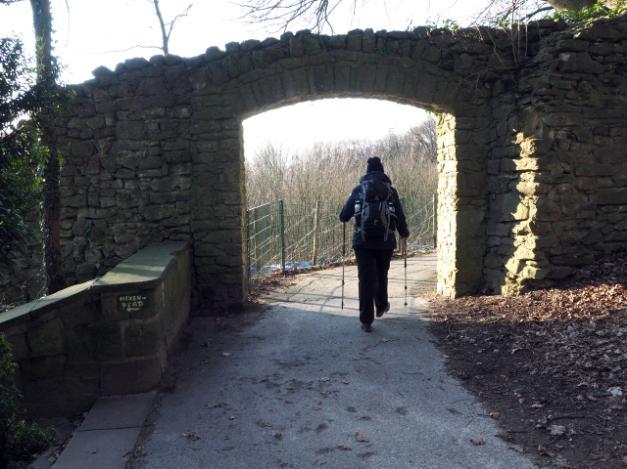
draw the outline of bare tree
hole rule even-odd
[[[246,0],[240,4],[246,11],[245,15],[253,20],[282,25],[283,29],[287,29],[291,24],[300,19],[305,21],[315,29],[320,30],[325,26],[331,27],[331,17],[335,10],[342,4],[351,3],[354,10],[358,8],[358,0]],[[490,0],[483,10],[478,11],[475,22],[494,22],[498,23],[520,21],[530,20],[539,14],[554,10],[560,11],[569,10],[575,10],[596,5],[612,4],[614,0]]]
[[[380,156],[384,162],[386,170],[401,193],[415,200],[431,200],[437,181],[436,161],[432,153],[435,149],[435,127],[427,122],[401,135],[391,134],[375,142],[359,141],[345,141],[334,143],[319,143],[301,156],[289,156],[270,144],[246,161],[246,179],[248,206],[252,207],[281,199],[289,206],[314,207],[317,201],[328,207],[340,207],[364,171],[367,158],[374,155]]]
[[[410,130],[408,136],[415,139],[415,143],[426,159],[433,162],[437,162],[437,137],[436,124],[434,118],[430,118],[419,126]]]
[[[246,10],[246,16],[257,22],[263,22],[278,25],[285,30],[289,28],[294,22],[300,19],[304,19],[309,23],[313,23],[316,30],[320,30],[326,25],[332,29],[330,19],[336,8],[347,1],[352,2],[353,9],[357,9],[357,0],[247,0],[238,4]]]
[[[177,22],[182,18],[187,16],[193,6],[193,2],[189,4],[182,13],[176,15],[173,19],[168,22],[164,20],[164,17],[161,9],[160,0],[147,0],[154,6],[156,17],[157,17],[161,33],[161,47],[153,47],[161,49],[164,55],[169,55],[169,44],[171,35]]]

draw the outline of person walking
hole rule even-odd
[[[388,299],[388,272],[392,255],[396,247],[396,230],[401,235],[401,253],[406,254],[406,242],[409,232],[398,194],[390,179],[384,172],[383,165],[379,157],[373,156],[367,160],[367,170],[365,175],[360,178],[359,185],[354,188],[339,215],[340,221],[345,224],[353,217],[355,218],[352,244],[357,260],[359,287],[359,306],[361,327],[364,331],[371,332],[376,310],[376,316],[380,317],[391,308]]]

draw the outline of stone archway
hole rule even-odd
[[[275,107],[304,100],[326,97],[375,97],[418,106],[440,112],[439,126],[440,154],[440,236],[439,291],[444,294],[455,295],[475,291],[480,285],[484,247],[486,196],[485,174],[488,115],[487,94],[478,90],[460,74],[446,68],[439,50],[426,38],[421,40],[413,35],[400,33],[384,35],[358,31],[341,37],[322,37],[304,33],[284,36],[279,40],[227,45],[227,53],[215,52],[215,59],[204,71],[221,85],[219,95],[228,97],[219,120],[229,132],[231,143],[226,145],[223,132],[215,139],[210,135],[200,145],[215,146],[210,150],[194,153],[194,177],[198,178],[192,189],[200,193],[194,200],[207,200],[210,190],[199,182],[213,177],[203,170],[217,160],[230,165],[229,174],[234,175],[242,163],[243,148],[240,122],[249,115]],[[215,108],[215,94],[199,95],[198,110]],[[200,203],[195,209],[194,215],[200,223],[210,217],[211,208]],[[228,204],[228,198],[243,200],[241,193],[232,192],[223,202]],[[465,54],[466,67],[473,67],[472,55]],[[457,240],[457,233],[463,223],[463,242]],[[200,235],[211,242],[210,230]],[[243,278],[234,280],[235,285],[243,284]],[[239,217],[233,224],[242,226]],[[235,148],[240,156],[236,158],[233,154]],[[236,244],[241,246],[241,233]],[[214,272],[209,276],[213,278],[220,274]],[[197,85],[207,85],[199,80]],[[480,60],[474,66],[480,67]]]
[[[63,138],[69,155],[63,178],[76,178],[72,171],[83,173],[91,183],[81,191],[66,185],[64,218],[71,219],[72,236],[64,236],[64,252],[84,263],[68,262],[64,271],[77,280],[93,274],[149,242],[164,239],[188,239],[193,247],[196,290],[201,300],[218,308],[235,309],[245,295],[242,233],[243,195],[243,167],[242,120],[249,115],[290,103],[324,97],[374,97],[418,106],[441,113],[438,126],[440,179],[439,228],[440,249],[439,292],[457,296],[480,287],[485,238],[487,136],[489,120],[488,93],[466,78],[483,70],[489,57],[489,46],[471,38],[453,39],[447,31],[436,35],[426,30],[415,33],[377,33],[359,30],[344,36],[319,36],[304,32],[284,35],[279,39],[228,44],[225,52],[212,48],[198,58],[154,57],[151,61],[133,60],[120,65],[115,72],[98,68],[95,81],[78,87],[73,116],[67,121]]]
[[[528,286],[541,286],[563,277],[600,254],[622,249],[624,240],[624,181],[619,170],[605,171],[612,165],[623,168],[624,105],[613,99],[622,73],[607,56],[610,49],[589,45],[617,42],[607,31],[624,30],[624,18],[586,31],[586,36],[573,41],[572,32],[550,22],[542,23],[516,43],[502,31],[484,29],[452,31],[418,28],[411,32],[355,31],[339,36],[314,35],[306,31],[266,40],[227,44],[225,52],[211,47],[204,55],[187,59],[171,56],[128,60],[112,71],[102,67],[94,71],[95,80],[70,88],[75,97],[58,121],[58,136],[65,160],[61,178],[63,272],[68,284],[98,275],[152,241],[187,240],[192,245],[196,298],[215,312],[238,310],[245,295],[242,224],[244,205],[242,119],[255,113],[294,102],[325,97],[376,97],[438,111],[439,225],[438,291],[454,297],[486,287],[496,291],[515,292]],[[577,96],[561,89],[582,86]],[[589,118],[596,127],[588,131]]]

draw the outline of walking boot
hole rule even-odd
[[[377,307],[376,310],[376,317],[379,318],[383,316],[384,314],[390,310],[390,304],[388,301],[385,306],[382,308]]]

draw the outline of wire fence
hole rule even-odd
[[[319,202],[312,206],[296,205],[289,205],[280,200],[275,202],[264,204],[247,210],[246,219],[247,258],[249,289],[253,289],[260,280],[271,274],[304,271],[317,267],[326,267],[342,263],[343,233],[339,217],[340,207],[330,207]],[[436,203],[435,196],[431,198],[401,199],[410,234],[408,241],[408,252],[434,248],[436,244]],[[352,227],[347,227],[346,252],[347,260],[354,255],[351,249]]]

